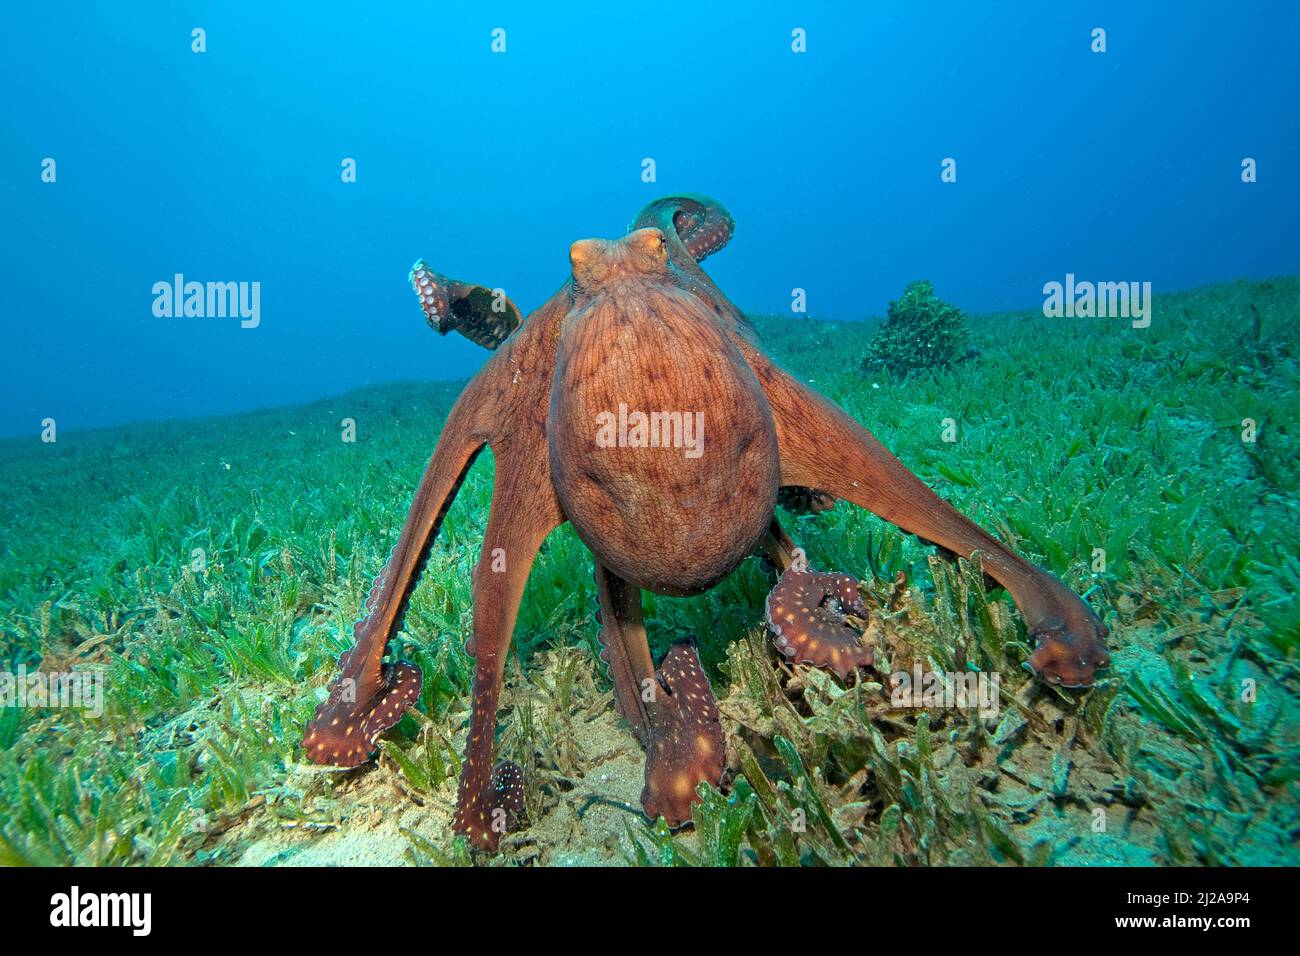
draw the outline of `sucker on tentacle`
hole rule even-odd
[[[525,778],[523,770],[515,762],[503,761],[494,768],[490,787],[497,800],[490,814],[501,814],[499,819],[505,832],[513,831],[518,828],[525,814]]]
[[[501,291],[450,279],[431,269],[419,259],[412,268],[408,279],[421,303],[421,308],[430,327],[443,336],[454,329],[470,340],[490,350],[496,349],[522,322],[520,310]]]
[[[767,599],[766,615],[777,649],[794,663],[806,663],[830,669],[843,680],[859,668],[871,667],[874,660],[874,652],[861,644],[858,632],[845,620],[846,614],[865,619],[868,613],[859,593],[857,581],[851,575],[816,573],[792,567],[784,572]]]

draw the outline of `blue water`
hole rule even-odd
[[[809,315],[846,321],[880,314],[910,279],[929,277],[942,297],[973,312],[1041,306],[1043,284],[1071,272],[1088,279],[1150,281],[1158,293],[1234,277],[1285,274],[1300,268],[1298,3],[858,3],[792,12],[792,4],[626,4],[626,11],[478,5],[223,4],[45,4],[6,9],[0,34],[0,255],[4,339],[0,357],[0,434],[37,435],[46,416],[62,430],[292,403],[389,380],[465,378],[488,354],[456,336],[438,338],[425,327],[405,275],[418,256],[446,274],[504,288],[527,312],[563,282],[570,241],[619,234],[646,200],[679,191],[706,192],[725,202],[739,223],[735,242],[707,265],[722,288],[744,309],[789,313],[792,288],[806,289]],[[188,280],[260,282],[260,325],[242,329],[238,319],[155,317],[153,285],[180,273]],[[1258,182],[1241,182],[1242,158],[1257,160]],[[791,30],[806,29],[807,53],[791,52]],[[1105,27],[1107,52],[1092,53],[1092,28]],[[957,182],[941,182],[941,161],[957,160]],[[206,30],[206,53],[191,52],[193,27]],[[356,160],[357,182],[342,182],[341,162]],[[505,29],[505,53],[491,52],[493,28]],[[644,158],[655,159],[657,182],[642,181]],[[41,181],[45,158],[56,160],[54,183]]]

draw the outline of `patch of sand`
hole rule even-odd
[[[296,822],[249,821],[225,836],[235,866],[410,866],[412,841],[402,830],[411,831],[445,854],[452,851],[451,822],[457,782],[449,777],[434,794],[412,794],[399,771],[386,757],[362,770],[341,774],[304,767],[291,774],[289,786],[306,790],[317,783],[310,778],[325,775],[337,825],[323,827]],[[544,787],[541,816],[522,830],[504,836],[497,857],[476,856],[476,862],[592,866],[627,865],[632,848],[628,830],[640,826],[639,802],[644,772],[644,754],[610,703],[593,715],[571,719],[576,772],[554,776],[566,785]],[[547,702],[544,695],[528,693],[537,727],[545,724]],[[463,727],[453,740],[458,752],[464,745]],[[516,685],[507,698],[522,699],[523,694]],[[543,679],[554,665],[548,660],[543,667]]]

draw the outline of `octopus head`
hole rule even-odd
[[[634,284],[649,278],[667,277],[669,268],[667,239],[662,230],[654,227],[638,229],[619,239],[614,240],[586,239],[573,243],[570,249],[570,259],[575,289],[587,296],[593,296],[606,289]]]

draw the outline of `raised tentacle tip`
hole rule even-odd
[[[422,260],[418,260],[413,267],[408,278],[416,295],[420,301],[422,311],[428,324],[434,331],[445,335],[455,327],[455,320],[451,312],[449,294],[449,282],[446,277],[429,268]]]

